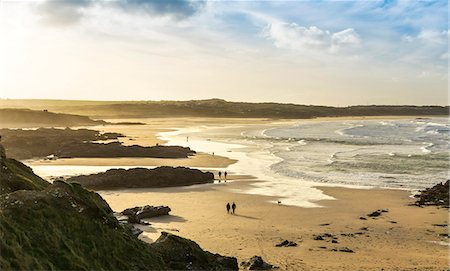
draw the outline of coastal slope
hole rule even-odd
[[[94,120],[86,116],[62,113],[58,113],[50,112],[46,109],[38,111],[39,110],[31,110],[23,108],[0,108],[0,128],[7,128],[5,127],[14,128],[37,127],[63,127],[78,126],[101,125],[106,124],[106,122],[101,120]]]
[[[17,161],[12,164],[5,155],[3,147],[1,147],[1,168],[0,183],[2,187],[9,183],[9,178],[31,183],[25,190],[20,186],[9,186],[7,191],[0,196],[0,231],[1,235],[0,246],[0,270],[169,270],[175,269],[190,270],[237,270],[237,263],[235,258],[226,257],[204,251],[194,242],[174,235],[165,233],[155,244],[147,244],[135,238],[129,226],[119,223],[106,201],[97,193],[86,190],[78,184],[71,184],[61,181],[56,181],[52,184],[44,184],[42,179],[33,174],[31,170]]]

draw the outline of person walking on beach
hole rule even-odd
[[[218,173],[219,179],[220,181],[222,174],[222,172],[220,171]]]
[[[232,214],[235,214],[236,205],[233,201],[231,208],[232,208]]]
[[[227,203],[226,207],[227,211],[228,215],[230,211],[231,206],[230,208],[230,203]]]
[[[224,175],[225,181],[226,183],[227,177],[227,172],[225,170]]]

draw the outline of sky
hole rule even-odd
[[[103,100],[182,100],[220,98],[232,101],[271,102],[342,106],[362,104],[391,104],[448,105],[448,40],[449,36],[447,0],[429,1],[360,0],[356,1],[254,1],[170,0],[31,0],[15,1],[0,0],[0,98]]]

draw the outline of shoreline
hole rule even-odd
[[[300,182],[294,183],[290,190],[282,192],[291,193],[311,203],[310,206],[292,206],[280,196],[249,192],[263,182],[267,185],[271,180],[263,168],[255,167],[252,161],[260,162],[261,157],[248,157],[234,149],[243,146],[231,146],[226,143],[216,143],[190,136],[189,144],[206,144],[216,151],[214,159],[235,160],[226,169],[229,173],[229,182],[179,187],[147,189],[128,189],[104,191],[97,191],[115,211],[119,212],[127,208],[146,205],[168,205],[172,210],[169,216],[146,219],[151,225],[138,227],[144,231],[140,239],[147,242],[153,242],[163,230],[194,240],[204,249],[218,253],[237,257],[239,262],[256,255],[262,256],[265,261],[279,266],[281,270],[381,270],[446,270],[449,244],[447,239],[441,236],[447,229],[432,224],[448,224],[448,210],[434,207],[421,208],[407,205],[413,200],[408,190],[371,188],[367,187],[351,188],[336,184],[327,184]],[[141,142],[149,144],[162,133],[179,133],[178,128],[188,128],[190,124],[178,121],[170,124],[159,123],[158,132],[141,130],[132,132]],[[238,205],[236,215],[227,215],[224,204],[234,201]],[[213,157],[204,152],[204,167],[215,170],[222,170],[226,167],[213,169]],[[275,247],[276,244],[286,239],[298,243],[298,247]],[[367,214],[379,209],[389,210],[376,219],[367,218]],[[314,240],[315,236],[326,233],[336,237],[337,243],[332,243],[328,236],[323,240]],[[80,166],[90,163],[116,164],[97,159],[78,161]],[[209,120],[201,119],[195,121],[195,128],[210,124]],[[258,174],[241,175],[232,169],[239,165],[245,172]],[[252,127],[274,123],[284,125],[283,122],[263,121]],[[345,247],[352,249],[353,253],[334,251]],[[242,119],[235,129],[248,125]],[[186,137],[179,135],[179,143],[186,143]],[[311,199],[310,193],[318,193],[319,197]],[[68,162],[55,160],[48,164]],[[184,161],[176,159],[177,166]],[[298,187],[303,192],[296,195]],[[131,166],[138,160],[132,159]],[[167,160],[158,158],[159,163]],[[171,125],[163,129],[163,125]],[[222,133],[219,127],[217,133]]]
[[[147,205],[168,205],[172,210],[171,215],[149,219],[150,226],[137,226],[144,231],[140,239],[147,242],[153,242],[162,231],[174,233],[196,241],[204,249],[226,255],[236,256],[239,262],[255,255],[260,255],[268,262],[280,266],[280,270],[379,270],[383,268],[387,270],[412,270],[416,267],[420,270],[442,270],[447,265],[448,247],[448,239],[438,236],[446,230],[433,224],[448,224],[448,216],[447,209],[430,206],[423,208],[408,205],[412,200],[406,191],[379,189],[359,189],[328,187],[319,187],[328,195],[336,199],[319,201],[323,208],[308,208],[280,205],[269,203],[276,198],[266,196],[235,193],[234,189],[241,189],[250,184],[244,181],[186,187],[176,187],[164,189],[145,189],[121,191],[99,191],[114,211],[120,211],[129,207]],[[238,207],[236,215],[227,215],[225,209],[225,203],[235,201]],[[297,247],[278,248],[274,245],[285,239],[299,243]],[[338,243],[331,243],[331,239],[314,240],[314,236],[327,233],[335,236]],[[378,209],[389,210],[374,220],[366,215]],[[336,252],[331,249],[344,247],[351,249],[355,253]]]
[[[330,199],[319,187],[342,187],[364,189],[369,189],[375,187],[367,185],[356,185],[340,183],[329,183],[301,180],[290,177],[274,175],[269,169],[270,166],[282,160],[273,154],[269,155],[268,146],[261,146],[262,142],[258,142],[259,154],[247,149],[256,148],[248,143],[243,144],[225,140],[220,137],[223,132],[227,136],[249,132],[248,136],[252,136],[251,132],[262,131],[276,127],[291,125],[305,120],[280,120],[258,119],[256,123],[249,123],[249,119],[222,119],[226,125],[219,125],[211,123],[214,118],[197,118],[192,120],[180,119],[171,120],[147,119],[147,125],[131,126],[110,126],[103,129],[104,132],[120,132],[126,135],[123,141],[134,139],[130,143],[136,144],[138,140],[144,145],[150,145],[156,142],[163,142],[168,145],[177,145],[189,147],[200,152],[193,157],[177,159],[143,158],[77,158],[50,160],[25,161],[28,165],[33,167],[44,176],[52,176],[45,171],[51,171],[59,166],[65,166],[67,171],[76,174],[82,174],[84,170],[82,166],[89,165],[90,173],[96,173],[111,168],[119,168],[169,166],[186,166],[216,172],[220,170],[227,170],[230,174],[249,175],[257,180],[245,189],[236,192],[278,197],[273,202],[280,200],[287,204],[308,207],[321,207],[316,203],[323,199]],[[306,119],[313,122],[322,121],[349,120],[345,117]],[[272,190],[271,183],[285,185],[284,191]],[[414,193],[417,189],[407,188],[387,187],[388,189],[405,190]],[[390,116],[394,119],[403,118],[409,119],[413,116]],[[298,194],[302,195],[302,199],[296,199]],[[367,119],[367,117],[357,117],[356,119]],[[372,119],[379,119],[379,116],[373,116]],[[291,198],[290,202],[285,197]],[[151,130],[147,127],[151,125]],[[300,186],[296,184],[300,182]]]

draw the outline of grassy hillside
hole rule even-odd
[[[412,116],[419,116],[448,115],[450,107],[434,106],[379,106],[375,105],[363,106],[337,107],[292,104],[272,103],[256,103],[230,102],[219,99],[211,99],[209,100],[175,101],[132,101],[123,102],[119,101],[115,102],[111,101],[106,102],[96,101],[82,101],[40,100],[47,108],[53,111],[58,112],[77,114],[85,115],[98,118],[132,118],[155,117],[225,117],[248,118],[286,118],[290,119],[301,118],[327,117],[346,116],[383,116],[390,115],[403,116],[407,115]],[[27,107],[31,108],[42,109],[42,105],[33,100],[0,100],[0,107],[4,106]]]
[[[39,111],[35,110],[12,108],[0,108],[0,128],[27,127],[65,127],[74,126],[97,125],[105,124],[107,122],[93,120],[88,117],[84,116],[69,114],[59,113],[55,113],[44,110]]]
[[[5,188],[0,196],[0,270],[166,270],[175,268],[179,270],[237,270],[237,259],[213,254],[202,250],[198,245],[191,241],[177,236],[165,234],[155,244],[147,244],[134,237],[129,226],[120,224],[114,216],[110,207],[97,193],[86,190],[78,184],[71,184],[60,181],[50,184],[33,174],[31,170],[19,162],[5,157],[3,149],[0,144],[0,184]],[[13,179],[16,185],[9,185]]]
[[[2,145],[0,145],[0,194],[9,193],[18,190],[42,190],[48,186],[49,186],[49,183],[33,173],[31,169],[23,164],[13,159],[6,158],[4,149]]]

